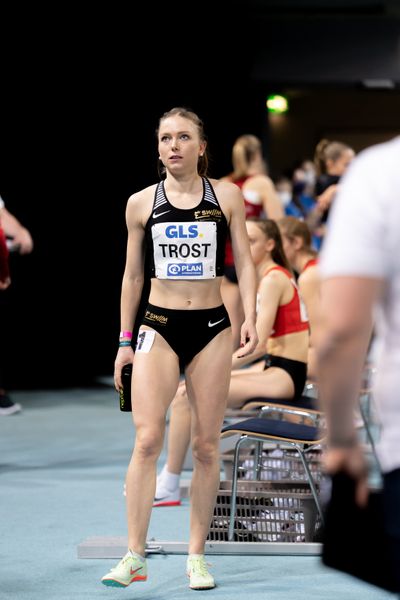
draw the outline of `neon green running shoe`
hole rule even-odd
[[[111,569],[111,571],[102,577],[101,581],[104,585],[114,587],[122,587],[124,588],[136,581],[147,581],[147,565],[146,560],[142,561],[137,557],[133,555],[128,550],[128,552],[115,567]]]
[[[213,589],[216,585],[213,576],[209,573],[204,555],[195,555],[193,556],[189,556],[187,560],[187,574],[190,579],[189,588],[196,590]]]

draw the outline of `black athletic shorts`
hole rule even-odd
[[[289,374],[293,381],[295,390],[294,398],[299,398],[302,394],[305,386],[307,375],[307,363],[300,361],[285,358],[278,356],[269,354],[265,355],[265,363],[264,370],[270,367],[278,367],[284,370]]]
[[[208,309],[183,310],[169,309],[148,304],[141,325],[149,326],[160,334],[178,356],[181,370],[185,368],[191,361],[218,333],[231,326],[229,316],[224,305]]]

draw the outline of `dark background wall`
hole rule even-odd
[[[31,256],[11,256],[13,285],[2,297],[1,343],[7,342],[6,373],[9,387],[27,387],[81,384],[112,372],[119,327],[119,293],[125,257],[125,204],[130,194],[157,180],[155,131],[160,114],[177,104],[192,107],[205,121],[212,159],[210,175],[219,177],[231,169],[230,150],[235,137],[247,131],[262,136],[272,175],[277,175],[303,156],[309,156],[322,135],[349,137],[358,149],[400,131],[399,110],[398,15],[392,3],[354,3],[351,12],[338,2],[248,2],[220,3],[225,14],[217,17],[208,2],[196,7],[180,6],[173,13],[150,7],[141,14],[109,12],[46,14],[52,25],[44,27],[42,14],[13,15],[4,23],[6,55],[2,140],[1,194],[9,209],[31,230],[36,246]],[[289,97],[291,111],[280,119],[269,119],[265,109],[265,97],[272,91],[284,91]],[[356,53],[350,48],[368,48],[364,36],[367,30],[370,40],[372,24],[391,29],[391,43],[374,43],[375,62],[364,51]],[[393,82],[393,87],[372,90],[364,84],[368,76]],[[344,46],[339,24],[345,27],[347,41],[353,30],[353,46],[346,41],[347,54],[340,51]],[[350,24],[361,20],[365,25],[351,29]],[[326,73],[337,74],[327,80]]]

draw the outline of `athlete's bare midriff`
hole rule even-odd
[[[217,307],[223,303],[220,291],[222,277],[216,277],[215,279],[196,281],[178,281],[176,280],[172,281],[157,279],[152,279],[149,298],[149,302],[154,305],[170,309],[188,310],[205,309]]]
[[[267,345],[267,352],[273,355],[304,362],[307,362],[309,343],[309,339],[308,332],[302,331],[304,332],[297,332],[288,334],[274,338],[269,338]]]

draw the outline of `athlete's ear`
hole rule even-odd
[[[293,242],[294,246],[297,251],[301,249],[303,246],[303,241],[301,237],[299,236],[294,236],[293,238]]]
[[[265,243],[265,247],[266,251],[272,253],[275,247],[275,242],[272,238],[268,238]]]

